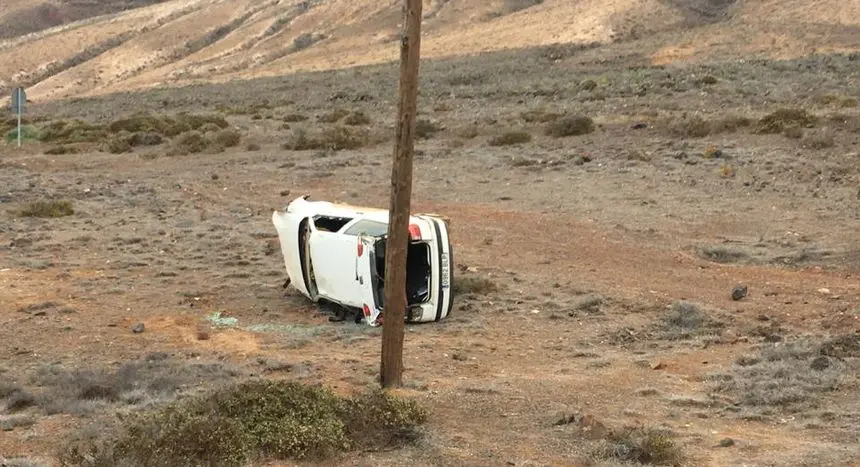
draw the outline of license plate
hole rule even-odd
[[[450,284],[450,266],[448,257],[448,253],[442,253],[441,258],[441,282],[443,288],[448,288]]]

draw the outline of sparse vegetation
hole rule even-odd
[[[546,130],[547,135],[557,138],[584,135],[593,132],[595,128],[594,122],[591,118],[582,116],[567,116],[559,119],[549,124]]]
[[[308,120],[308,117],[304,115],[300,114],[287,114],[282,118],[283,122],[289,123],[293,123],[302,122]]]
[[[231,148],[239,145],[241,139],[241,135],[237,130],[229,129],[224,129],[214,133],[211,137],[212,143],[224,148]]]
[[[411,442],[419,437],[418,427],[426,421],[427,413],[414,402],[377,391],[366,393],[350,398],[342,398],[327,389],[295,382],[273,381],[251,381],[217,391],[209,395],[178,401],[161,410],[131,416],[124,424],[122,432],[115,438],[95,445],[72,446],[62,455],[68,465],[169,465],[178,467],[200,465],[240,466],[251,460],[268,459],[300,459],[321,460],[340,452],[359,447],[389,448]]]
[[[522,120],[528,123],[546,123],[553,122],[557,120],[563,116],[557,113],[544,111],[540,110],[530,110],[532,111],[523,112],[521,115]]]
[[[110,139],[105,145],[105,149],[112,154],[120,154],[130,152],[132,151],[132,146],[129,141],[129,138],[120,136],[117,136]]]
[[[317,121],[324,123],[336,123],[345,117],[350,113],[344,109],[336,109],[328,113],[318,116]]]
[[[673,439],[669,431],[652,428],[640,427],[628,427],[621,430],[611,430],[593,453],[597,459],[618,461],[644,465],[675,466],[680,466],[684,460],[683,452]]]
[[[749,255],[743,251],[723,246],[707,246],[698,249],[700,256],[711,261],[727,264],[741,262],[749,259]]]
[[[174,141],[174,147],[180,154],[197,153],[203,152],[210,147],[210,141],[201,133],[193,130],[180,134]]]
[[[761,345],[756,353],[745,355],[737,359],[730,372],[710,375],[714,391],[731,394],[740,406],[746,407],[761,414],[770,413],[770,409],[779,409],[791,412],[816,406],[824,394],[837,390],[845,372],[844,363],[837,359],[825,355],[825,346],[816,344],[809,339],[798,339],[793,341],[767,344]]]
[[[711,133],[711,128],[708,122],[700,116],[696,115],[690,117],[683,117],[670,121],[669,130],[674,136],[689,138],[701,138],[707,136]]]
[[[804,109],[790,108],[783,108],[775,111],[761,118],[758,122],[756,129],[756,133],[767,134],[775,134],[782,133],[787,128],[794,126],[805,128],[811,127],[815,123],[816,118]]]
[[[303,150],[333,150],[331,151],[357,149],[363,147],[369,144],[371,140],[368,134],[352,128],[341,126],[336,126],[324,129],[321,133],[313,135],[309,134],[305,129],[298,129],[295,130],[291,139],[281,146],[285,149],[294,150],[298,151]]]
[[[801,143],[804,148],[817,149],[824,149],[832,147],[835,145],[835,138],[833,132],[827,128],[811,132],[803,136]]]
[[[543,3],[543,0],[503,0],[503,11],[508,14],[518,12]]]
[[[470,275],[465,275],[457,278],[453,285],[453,294],[458,295],[468,294],[481,295],[485,295],[497,291],[498,287],[495,282],[488,278]]]
[[[18,212],[19,216],[24,217],[51,218],[70,216],[75,213],[72,202],[67,200],[60,200],[56,201],[38,201],[29,203],[23,206]]]
[[[371,118],[364,113],[360,111],[356,111],[348,114],[344,119],[344,124],[354,126],[365,125],[369,125],[371,122]]]
[[[441,127],[437,124],[429,120],[423,119],[418,119],[416,122],[415,136],[420,139],[428,139],[433,137],[437,132],[441,130]]]
[[[532,135],[525,131],[512,131],[492,138],[488,141],[488,145],[496,147],[528,143],[532,140]]]

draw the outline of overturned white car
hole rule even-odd
[[[315,302],[326,300],[357,311],[356,321],[363,319],[372,326],[382,324],[385,254],[389,214],[387,210],[359,207],[322,201],[309,201],[306,195],[289,202],[284,211],[275,211],[271,219],[277,231],[290,285]],[[438,321],[448,315],[452,307],[452,253],[446,222],[437,215],[410,215],[406,288],[407,300],[406,321],[411,323]]]

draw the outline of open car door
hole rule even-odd
[[[376,260],[375,245],[378,239],[374,237],[361,234],[357,236],[356,259],[356,277],[361,291],[362,303],[362,307],[364,318],[368,325],[373,326],[378,326],[382,323],[380,317],[381,311],[381,299],[377,295],[377,291],[382,289],[382,281],[385,279],[378,276],[376,265]]]

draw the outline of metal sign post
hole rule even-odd
[[[22,146],[22,117],[24,110],[26,99],[26,91],[22,88],[18,87],[13,90],[12,99],[12,110],[17,116],[17,144],[19,148]]]

